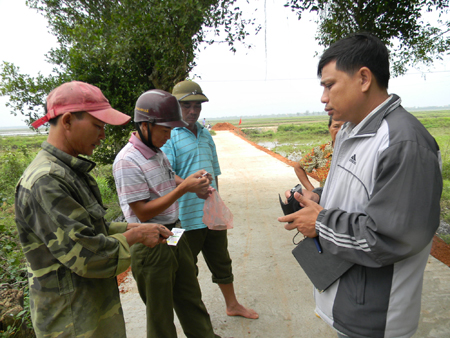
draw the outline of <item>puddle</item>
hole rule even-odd
[[[279,143],[275,141],[264,141],[256,143],[259,145],[269,150],[273,151],[275,147],[280,147],[285,145],[292,146],[297,146],[300,144],[294,143]],[[300,151],[294,151],[290,153],[284,151],[278,150],[275,152],[286,158],[293,161],[297,162],[300,160],[302,156]]]
[[[276,147],[280,145],[283,145],[276,142],[265,141],[263,142],[259,142],[257,143],[258,145],[270,150],[271,150]]]

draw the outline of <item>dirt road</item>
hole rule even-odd
[[[219,178],[219,188],[222,198],[234,214],[234,229],[229,230],[229,250],[232,258],[236,293],[240,302],[256,310],[261,317],[257,320],[251,320],[238,317],[228,317],[225,313],[224,301],[218,287],[211,282],[211,278],[203,259],[199,256],[200,270],[199,279],[203,294],[203,299],[210,314],[216,333],[223,337],[248,338],[336,337],[334,330],[315,316],[312,292],[312,285],[291,254],[293,247],[292,238],[296,233],[286,231],[276,219],[282,214],[278,202],[278,194],[294,186],[298,181],[292,168],[255,147],[228,131],[219,131],[214,138],[217,148],[222,174]],[[421,318],[418,331],[415,337],[450,337],[450,268],[430,256],[425,278]],[[132,279],[121,285],[129,291],[121,295],[129,338],[145,338],[145,310]],[[178,323],[179,337],[185,337]]]

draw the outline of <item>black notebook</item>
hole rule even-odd
[[[322,253],[319,253],[313,238],[305,238],[293,249],[292,253],[315,287],[319,292],[323,292],[328,288],[350,268],[355,264],[342,259],[322,249]]]
[[[306,238],[299,243],[293,250],[292,253],[308,277],[319,292],[323,292],[328,288],[354,264],[344,260],[328,252],[323,250],[319,237],[314,238]],[[293,196],[295,188],[291,190],[291,196],[288,198],[287,203],[283,202],[279,194],[279,201],[284,214],[290,214],[302,209],[302,208]],[[319,254],[319,247],[321,252]]]

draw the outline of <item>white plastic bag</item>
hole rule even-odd
[[[216,190],[214,190],[210,196],[205,200],[203,211],[204,213],[202,220],[207,227],[212,230],[224,230],[233,228],[233,216],[231,212],[225,204]]]

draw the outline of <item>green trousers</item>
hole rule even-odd
[[[201,299],[201,293],[196,273],[193,257],[186,239],[182,236],[177,246],[170,246],[166,244],[160,244],[153,248],[149,248],[141,244],[132,245],[132,272],[137,284],[139,293],[146,306],[147,328],[147,338],[177,338],[174,322],[174,308],[187,338],[211,338],[215,337],[209,315],[204,304]]]
[[[185,235],[194,258],[194,263],[196,267],[196,272],[198,276],[198,268],[197,264],[198,260],[198,255],[201,251],[209,269],[212,274],[212,283],[227,284],[233,283],[234,277],[232,273],[232,261],[228,251],[227,230],[211,230],[206,228],[185,231],[183,237]]]

